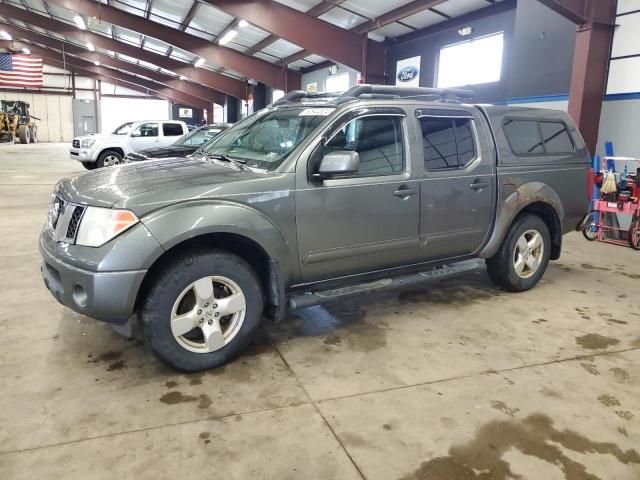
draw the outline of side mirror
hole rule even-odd
[[[358,171],[360,162],[358,153],[354,151],[338,150],[339,151],[328,152],[323,158],[319,167],[318,173],[313,176],[321,179],[341,175],[355,173]]]

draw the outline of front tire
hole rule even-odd
[[[93,170],[97,168],[97,162],[81,162],[84,168],[88,170]]]
[[[194,372],[222,366],[237,357],[247,346],[256,334],[263,311],[263,295],[257,275],[245,260],[233,254],[219,250],[206,252],[188,252],[177,257],[157,274],[142,303],[141,313],[145,342],[161,361],[181,371]]]
[[[551,252],[551,239],[548,227],[540,217],[528,213],[517,218],[509,230],[500,248],[495,256],[486,261],[489,277],[495,284],[509,291],[518,292],[529,290],[535,286],[544,274],[548,265]]]
[[[119,165],[123,163],[123,156],[118,152],[114,150],[106,150],[99,155],[97,161],[97,165],[99,168],[108,167]]]
[[[26,144],[30,143],[30,140],[29,129],[27,125],[19,125],[18,128],[18,136],[21,144]]]

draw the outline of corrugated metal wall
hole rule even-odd
[[[37,94],[14,92],[16,93],[0,92],[0,99],[15,100],[23,100],[31,104],[30,112],[36,117],[42,118],[40,121],[36,121],[38,128],[38,142],[70,142],[73,137],[72,97],[68,95],[44,94]]]

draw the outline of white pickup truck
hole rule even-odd
[[[123,158],[129,153],[148,148],[168,146],[187,133],[188,129],[185,123],[181,121],[173,121],[163,120],[161,121],[146,121],[128,122],[121,125],[110,134],[94,134],[74,138],[70,152],[70,158],[80,162],[89,170],[123,163]]]

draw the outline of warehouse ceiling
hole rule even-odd
[[[361,70],[363,51],[373,55],[381,42],[450,21],[480,9],[497,7],[501,0],[278,0],[255,0],[244,2],[231,0],[103,0],[10,0],[0,3],[0,29],[8,30],[14,41],[21,41],[42,49],[56,51],[63,63],[68,59],[73,62],[90,61],[111,75],[109,68],[118,69],[128,80],[139,77],[158,82],[158,73],[169,79],[188,79],[217,91],[242,97],[242,83],[253,80],[287,91],[299,84],[299,73],[328,61],[343,63]],[[85,30],[78,27],[78,16],[82,18]]]

